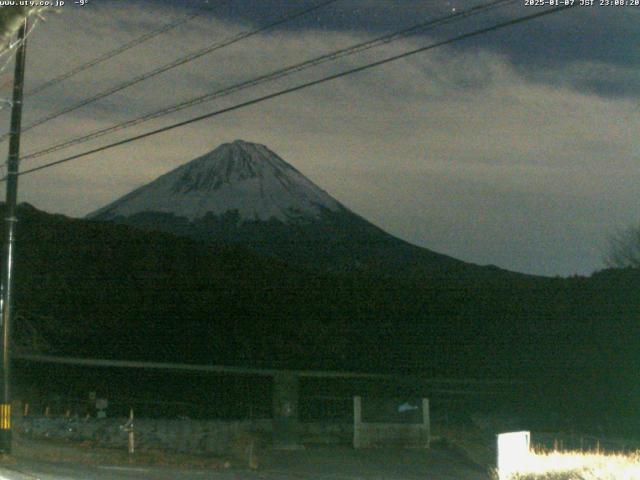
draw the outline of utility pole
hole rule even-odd
[[[1,319],[0,354],[0,371],[2,375],[0,398],[0,453],[10,454],[12,442],[11,415],[10,368],[10,358],[12,311],[13,269],[15,241],[16,213],[19,167],[21,122],[24,78],[26,55],[26,35],[28,20],[25,19],[18,33],[19,46],[16,54],[10,131],[10,139],[6,178],[5,231],[4,254],[2,269],[2,295],[0,301]]]

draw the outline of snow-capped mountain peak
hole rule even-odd
[[[235,245],[311,270],[346,272],[373,272],[386,275],[424,275],[432,281],[436,277],[453,277],[485,274],[483,269],[410,244],[392,236],[345,207],[265,146],[239,140],[220,146],[211,152],[181,166],[89,215],[92,219],[129,225],[139,229],[165,232],[214,245]]]
[[[345,208],[338,202],[264,145],[238,140],[222,145],[210,152],[183,165],[91,214],[89,218],[108,219],[118,217],[128,217],[140,213],[152,212],[172,214],[192,221],[210,214],[216,216],[237,210],[241,222],[248,221],[266,221],[274,219],[287,223],[300,218],[318,218],[323,210],[338,211]]]

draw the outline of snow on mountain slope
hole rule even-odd
[[[92,213],[87,217],[106,220],[120,216],[126,217],[145,212],[169,213],[192,221],[203,217],[209,213],[217,216],[236,209],[241,221],[265,221],[276,219],[286,223],[297,220],[319,218],[324,209],[335,212],[346,210],[343,206],[268,148],[262,145],[237,140],[232,143],[224,144],[207,154],[179,167],[112,203]]]

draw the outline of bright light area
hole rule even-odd
[[[519,467],[512,469],[506,477],[501,475],[499,479],[521,480],[640,480],[640,451],[629,454],[615,454],[572,452],[559,452],[539,453],[531,452]]]
[[[527,462],[530,454],[530,432],[526,431],[512,432],[497,435],[497,450],[498,454],[497,461],[497,469],[499,473],[499,480],[507,480],[513,472],[517,471],[519,467]]]

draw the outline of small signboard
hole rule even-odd
[[[500,480],[506,480],[510,478],[511,474],[525,465],[528,461],[530,453],[530,431],[521,431],[519,432],[510,432],[497,435],[497,465],[498,475]]]
[[[388,398],[366,397],[362,399],[362,412],[363,422],[370,423],[418,424],[423,423],[422,399],[418,398]]]

